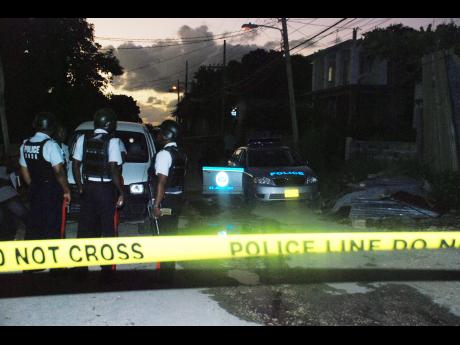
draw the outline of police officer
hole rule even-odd
[[[55,138],[56,141],[60,147],[61,148],[64,159],[66,171],[70,163],[70,158],[69,149],[68,145],[65,144],[67,137],[67,130],[63,125],[59,124],[56,129]]]
[[[179,136],[179,126],[174,120],[165,120],[160,126],[160,130],[158,136],[158,143],[164,147],[156,154],[152,177],[154,194],[153,207],[153,213],[155,217],[159,219],[159,226],[162,234],[173,234],[177,233],[178,223],[180,213],[183,202],[184,184],[184,179],[186,171],[187,156],[178,147],[176,141]],[[166,216],[162,216],[160,208],[171,209],[171,215]]]
[[[90,135],[83,135],[78,138],[73,156],[73,173],[81,198],[81,204],[77,238],[112,237],[116,236],[116,226],[114,218],[116,207],[121,208],[124,202],[124,194],[120,168],[122,161],[119,139],[114,137],[117,124],[117,118],[115,112],[107,107],[97,111],[94,116],[94,132]]]
[[[187,157],[178,147],[176,142],[179,137],[179,126],[174,120],[166,120],[160,125],[157,137],[157,143],[163,147],[156,155],[154,165],[150,171],[149,176],[152,182],[152,188],[154,197],[153,201],[153,215],[157,220],[158,227],[161,235],[172,235],[177,234],[179,218],[184,199],[184,180],[186,171]],[[168,279],[173,278],[170,274],[174,271],[175,262],[161,263],[161,271],[165,272],[164,276]],[[171,209],[171,215],[162,215],[161,209]]]
[[[29,194],[30,200],[30,215],[29,224],[26,230],[25,240],[46,239],[55,239],[60,237],[60,231],[62,219],[62,206],[64,199],[70,200],[70,190],[67,181],[67,176],[64,167],[64,161],[60,147],[51,137],[56,127],[57,122],[55,116],[51,113],[43,112],[36,115],[33,123],[33,127],[36,132],[34,136],[24,141],[20,148],[20,157],[19,161],[21,168],[21,174],[26,183],[30,186]]]
[[[12,175],[17,176],[14,172],[10,174],[9,171],[11,167],[5,153],[0,160],[0,241],[5,240],[14,240],[18,227],[18,220],[21,220],[26,227],[28,223],[28,211],[18,193],[12,179]]]

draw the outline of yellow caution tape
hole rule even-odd
[[[119,264],[134,264],[173,261],[240,258],[263,256],[280,256],[309,253],[356,252],[363,251],[398,251],[427,249],[460,248],[460,232],[353,232],[349,233],[302,233],[216,236],[178,236],[99,238],[0,242],[0,272],[5,272],[37,269]]]

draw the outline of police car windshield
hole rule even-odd
[[[142,133],[126,131],[116,131],[115,137],[119,138],[123,143],[127,151],[127,156],[126,163],[144,163],[148,162],[148,148],[147,143],[145,137]],[[90,130],[84,130],[82,131],[77,131],[75,134],[71,144],[72,150],[71,155],[73,155],[74,145],[78,137],[83,134],[90,134],[94,132]]]
[[[254,149],[248,151],[248,167],[269,167],[292,166],[299,166],[304,165],[303,161],[298,154],[294,151],[290,149],[280,148],[266,148],[262,149]]]

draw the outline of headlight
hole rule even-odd
[[[130,193],[133,194],[143,194],[144,192],[144,185],[142,184],[134,184],[130,185]]]
[[[255,177],[254,179],[254,183],[258,184],[269,185],[274,185],[274,184],[273,180],[267,177]]]
[[[308,176],[305,181],[306,186],[307,185],[314,184],[318,182],[318,178],[314,176]]]

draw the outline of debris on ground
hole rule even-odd
[[[415,220],[422,219],[430,219],[439,217],[443,212],[429,196],[432,188],[426,180],[402,176],[394,177],[386,177],[379,174],[374,175],[370,175],[368,179],[355,184],[348,184],[349,190],[341,195],[335,202],[330,212],[334,215],[348,216],[353,224],[360,224],[359,227],[365,227],[366,220],[380,220],[392,218],[402,218]]]

